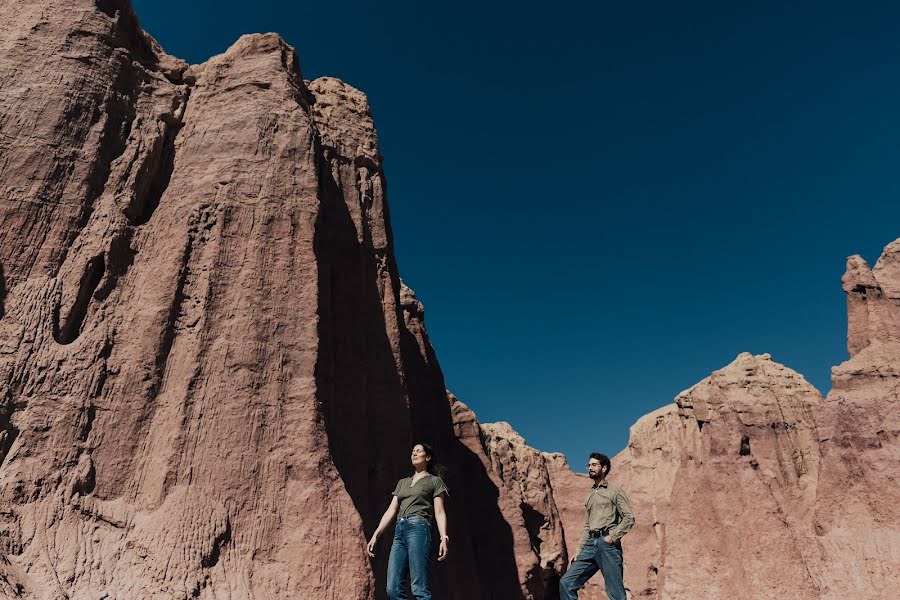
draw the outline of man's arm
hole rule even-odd
[[[624,493],[620,490],[616,495],[614,502],[620,519],[617,525],[610,531],[609,536],[615,542],[622,538],[632,527],[635,521],[633,513],[628,500]]]

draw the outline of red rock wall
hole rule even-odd
[[[526,445],[523,439],[506,423],[480,424],[472,411],[452,394],[448,394],[453,412],[456,434],[473,456],[480,460],[497,492],[485,498],[500,509],[502,518],[486,531],[479,544],[490,548],[495,558],[506,562],[503,571],[512,566],[517,574],[518,585],[510,588],[504,597],[522,597],[528,600],[541,600],[557,598],[559,577],[564,571],[566,556],[561,522],[553,496],[547,466],[540,452]],[[507,532],[512,536],[512,546],[499,546],[497,541],[507,539]]]
[[[893,599],[900,584],[900,513],[895,492],[900,462],[900,374],[900,240],[889,245],[872,271],[858,255],[849,258],[843,284],[848,296],[848,361],[833,368],[832,388],[825,399],[797,373],[772,361],[770,357],[746,354],[678,396],[675,403],[644,416],[632,428],[628,447],[613,459],[612,479],[630,495],[637,524],[623,540],[626,584],[632,597],[660,600],[742,598],[749,600],[784,598],[836,600],[850,598]],[[572,474],[560,455],[548,455],[555,501],[562,517],[568,548],[574,545],[583,514],[584,477]],[[599,576],[582,591],[581,600],[606,599]]]
[[[422,307],[399,280],[393,254],[380,155],[367,101],[361,93],[332,78],[303,82],[295,53],[276,34],[245,36],[223,54],[191,68],[166,54],[141,31],[126,1],[49,0],[35,4],[0,2],[0,182],[3,192],[0,208],[0,460],[0,591],[32,598],[383,598],[388,538],[371,564],[363,550],[398,478],[407,475],[409,450],[415,439],[431,441],[449,467],[451,560],[436,567],[436,599],[519,598],[512,530],[497,506],[497,488],[480,458],[456,438],[440,369],[422,324]]]
[[[849,257],[843,287],[848,296],[848,348],[852,358],[832,369],[832,387],[817,418],[821,463],[811,527],[815,534],[815,548],[821,564],[813,573],[823,598],[863,597],[884,599],[895,598],[900,585],[900,507],[897,493],[900,476],[900,239],[888,245],[871,272],[860,256]]]
[[[553,597],[561,574],[566,568],[566,553],[560,516],[552,494],[550,476],[545,458],[540,452],[527,446],[522,438],[505,422],[482,425],[486,451],[491,463],[491,471],[496,474],[504,489],[500,494],[510,500],[512,510],[504,511],[508,522],[513,525],[514,535],[521,537],[521,542],[517,545],[516,556],[520,563],[520,579],[535,598]]]
[[[629,445],[615,460],[613,471],[632,499],[637,523],[624,542],[627,584],[636,598],[767,598],[772,597],[817,598],[817,591],[807,572],[804,539],[815,491],[819,459],[814,412],[823,403],[820,395],[801,376],[763,356],[745,354],[678,397],[675,404],[643,417],[632,429]]]
[[[377,137],[365,95],[333,78],[303,81],[295,52],[274,34],[245,36],[223,54],[193,67],[167,55],[141,30],[126,0],[0,1],[0,563],[0,595],[31,598],[249,598],[382,599],[389,539],[382,540],[374,562],[363,551],[398,478],[408,474],[408,452],[414,441],[430,441],[449,468],[451,559],[435,567],[435,600],[550,600],[581,523],[587,478],[572,474],[560,455],[541,455],[504,424],[480,426],[470,410],[446,394],[443,376],[424,327],[424,308],[398,278]],[[638,523],[625,540],[626,582],[635,598],[891,598],[898,585],[900,549],[896,495],[900,345],[900,243],[893,243],[872,271],[859,256],[850,258],[843,286],[848,295],[850,360],[834,369],[833,389],[824,400],[800,376],[767,357],[745,355],[634,425],[629,447],[615,459],[612,479],[632,497]],[[596,577],[581,600],[604,597]]]

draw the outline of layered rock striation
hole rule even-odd
[[[423,307],[401,282],[395,264],[377,136],[365,95],[335,79],[303,80],[295,51],[274,34],[244,36],[223,54],[193,67],[167,55],[143,32],[126,0],[45,0],[33,3],[0,2],[0,270],[0,592],[27,598],[382,598],[389,541],[383,541],[373,563],[363,551],[397,479],[407,474],[409,448],[418,439],[431,441],[451,470],[453,560],[436,567],[437,599],[521,597],[511,528],[497,505],[498,488],[486,470],[487,460],[456,438],[443,378],[422,324]]]

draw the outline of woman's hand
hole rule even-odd
[[[445,494],[442,494],[434,498],[434,503],[435,517],[437,525],[441,538],[438,555],[438,560],[442,561],[446,559],[448,551],[448,545],[449,539],[447,535],[447,517],[444,504]]]
[[[370,557],[374,557],[375,556],[374,552],[375,546],[377,542],[377,534],[373,534],[367,545],[367,552]]]

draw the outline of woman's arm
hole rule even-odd
[[[367,549],[369,556],[374,557],[374,548],[379,536],[390,524],[396,516],[398,510],[399,502],[397,497],[393,496],[390,504],[383,515],[379,524],[372,536],[367,545]]]
[[[438,560],[441,561],[447,557],[448,549],[447,522],[447,518],[444,503],[444,495],[442,494],[434,498],[435,517],[438,529],[441,539],[438,556]]]

